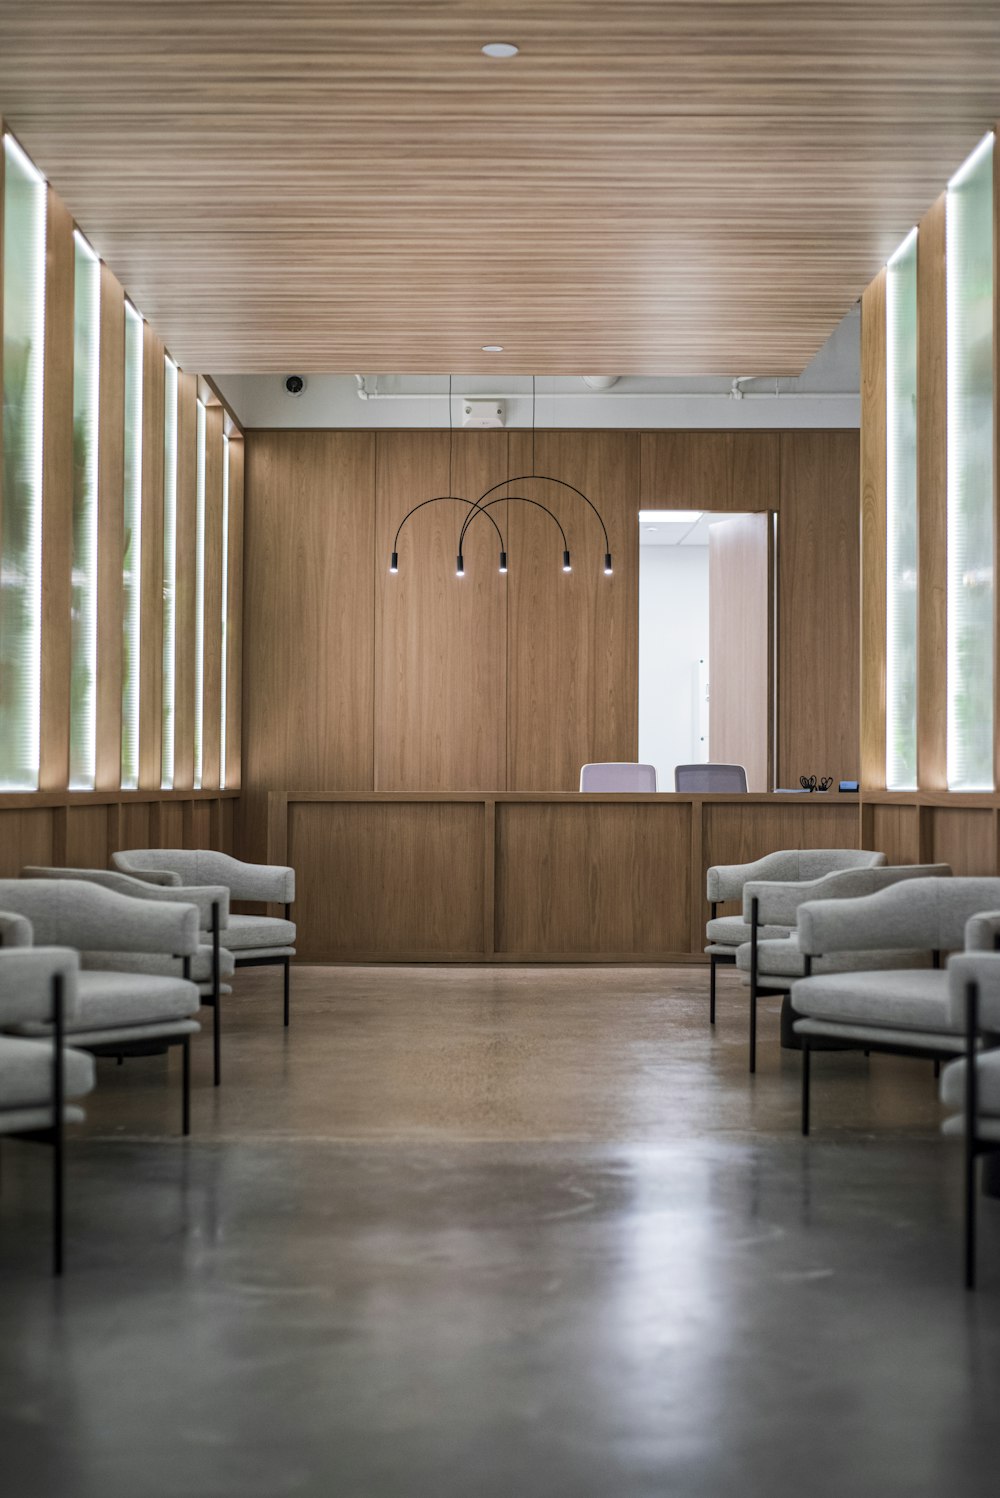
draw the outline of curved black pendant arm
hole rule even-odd
[[[479,501],[470,500],[462,496],[449,495],[430,497],[411,508],[400,522],[396,532],[392,549],[394,553],[398,551],[398,541],[403,528],[410,517],[420,509],[428,505],[450,500],[465,504],[472,509],[484,508]],[[506,551],[506,545],[500,529],[492,515],[487,515],[497,533],[502,551]]]
[[[532,474],[511,477],[496,484],[484,491],[475,507],[484,508],[483,501],[490,495],[509,484],[534,480],[556,484],[573,492],[591,508],[601,525],[607,554],[611,550],[606,525],[600,512],[585,493],[566,481],[545,475]]]
[[[489,513],[492,506],[510,501],[527,503],[544,511],[556,524],[561,534],[564,552],[568,550],[568,544],[564,528],[553,512],[540,502],[521,495],[503,495],[484,504],[480,500],[475,503],[463,522],[458,543],[458,553],[462,552],[465,535],[470,525],[479,513],[490,519],[494,518]]]

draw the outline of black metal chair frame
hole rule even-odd
[[[963,1179],[964,1189],[964,1237],[963,1254],[964,1282],[967,1290],[975,1290],[977,1275],[977,1163],[980,1158],[1000,1153],[1000,1141],[983,1138],[978,1131],[979,1123],[977,1057],[997,1042],[996,1034],[985,1035],[980,1032],[978,983],[971,980],[965,988],[966,1028],[966,1077],[964,1123]]]
[[[259,957],[248,956],[242,957],[234,953],[235,967],[263,967],[276,965],[283,967],[283,1021],[285,1029],[289,1026],[290,1018],[290,956],[278,957],[273,956]],[[287,902],[284,907],[284,919],[291,921],[291,905]]]
[[[65,1015],[64,982],[62,974],[54,974],[52,978],[52,1003],[53,1075],[52,1097],[53,1119],[50,1127],[19,1133],[13,1136],[26,1142],[45,1144],[53,1148],[52,1203],[52,1267],[54,1276],[62,1276],[64,1267],[64,1215],[65,1075]]]
[[[736,960],[735,953],[731,955],[725,955],[710,953],[710,1024],[714,1025],[716,1021],[716,973],[718,965],[735,965]],[[710,919],[714,920],[717,915],[718,902],[712,901],[710,905]]]

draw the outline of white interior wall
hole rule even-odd
[[[659,789],[673,790],[673,772],[677,763],[701,762],[708,758],[708,742],[698,742],[698,660],[707,663],[709,643],[709,589],[708,546],[642,546],[639,552],[639,761],[656,765]]]

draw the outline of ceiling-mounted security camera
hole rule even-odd
[[[286,377],[284,383],[285,390],[288,395],[296,397],[300,396],[304,391],[306,384],[305,378],[299,375],[293,374]]]

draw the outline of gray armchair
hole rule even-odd
[[[750,940],[737,950],[736,964],[749,986],[749,1071],[755,1072],[758,997],[766,995],[784,994],[781,1015],[781,1043],[784,1048],[799,1048],[793,1033],[792,1008],[786,997],[794,981],[804,975],[805,965],[795,928],[798,911],[808,900],[858,898],[910,879],[951,876],[951,867],[946,864],[882,866],[841,869],[815,879],[796,881],[750,880],[743,888],[743,917],[750,927]],[[839,953],[819,959],[813,966],[812,972],[930,966],[931,953],[904,954],[889,952]],[[760,929],[787,924],[790,933],[784,938],[760,938]]]
[[[154,883],[115,871],[34,866],[27,866],[21,870],[22,878],[73,879],[91,883],[128,897],[194,905],[198,908],[201,933],[199,947],[191,962],[190,977],[198,986],[202,1000],[213,1010],[213,1082],[217,1087],[221,1082],[221,1022],[222,998],[231,994],[231,986],[221,980],[233,977],[235,966],[233,954],[222,942],[229,923],[229,889],[223,885],[178,886]],[[82,964],[85,969],[127,971],[173,976],[178,966],[175,959],[157,954],[96,951],[82,953]]]
[[[809,850],[780,850],[748,863],[712,866],[707,871],[707,897],[710,907],[710,918],[706,927],[706,952],[710,962],[710,1023],[715,1024],[717,968],[718,964],[735,964],[738,948],[751,939],[750,924],[742,915],[718,916],[718,904],[728,901],[742,901],[745,883],[758,880],[779,880],[786,883],[813,880],[838,870],[879,866],[886,863],[885,854],[851,849],[813,849]],[[760,926],[758,940],[786,938],[792,927],[782,922]]]
[[[44,945],[65,945],[84,952],[113,952],[134,961],[146,953],[180,962],[185,976],[102,969],[79,971],[76,1009],[66,1023],[66,1034],[72,1045],[96,1055],[120,1057],[158,1053],[176,1045],[182,1049],[182,1126],[185,1136],[190,1132],[190,1037],[201,1029],[195,1017],[200,1005],[199,989],[186,977],[199,946],[199,915],[195,905],[137,900],[82,880],[0,880],[0,907],[31,922],[35,939]],[[50,1035],[51,1026],[37,1021],[19,1026],[17,1033],[32,1039]]]
[[[989,926],[980,931],[984,950],[953,957],[948,969],[948,985],[952,1019],[964,1025],[965,1057],[946,1066],[941,1079],[941,1102],[957,1111],[944,1122],[944,1133],[964,1138],[964,1271],[966,1288],[976,1287],[977,1159],[1000,1152],[1000,1048],[996,1047],[1000,1026],[1000,950],[985,950],[987,944],[1000,945],[1000,913],[988,913],[974,919]]]
[[[79,962],[76,953],[59,947],[33,948],[22,942],[0,951],[0,1100],[0,1136],[19,1135],[31,1141],[53,1146],[53,1216],[52,1237],[53,1273],[61,1275],[64,1261],[64,1125],[79,1122],[85,1117],[75,1101],[94,1089],[94,1059],[80,1050],[65,1048],[66,1025],[77,1019]],[[5,1033],[13,1027],[45,1026],[51,1039],[26,1039]],[[27,922],[16,916],[0,916],[5,936],[18,929],[23,937]]]
[[[813,965],[820,956],[873,953],[959,952],[970,943],[994,943],[987,921],[971,919],[1000,905],[1000,878],[994,877],[918,878],[861,898],[807,902],[799,908],[797,932],[808,975],[792,984],[791,995],[795,1033],[802,1041],[802,1133],[810,1133],[811,1050],[817,1040],[834,1040],[843,1048],[921,1057],[939,1062],[960,1055],[965,1048],[964,1025],[950,1004],[948,972],[940,968],[916,969],[899,966],[890,969],[813,973]]]
[[[193,886],[208,884],[226,885],[233,901],[284,905],[284,917],[230,914],[225,943],[233,954],[236,967],[278,965],[283,968],[284,1023],[287,1028],[290,1016],[290,960],[295,954],[296,927],[290,918],[290,907],[295,897],[295,873],[291,867],[247,863],[213,850],[149,849],[116,852],[111,858],[116,869],[134,877],[162,882],[165,875],[172,877],[176,885]]]

